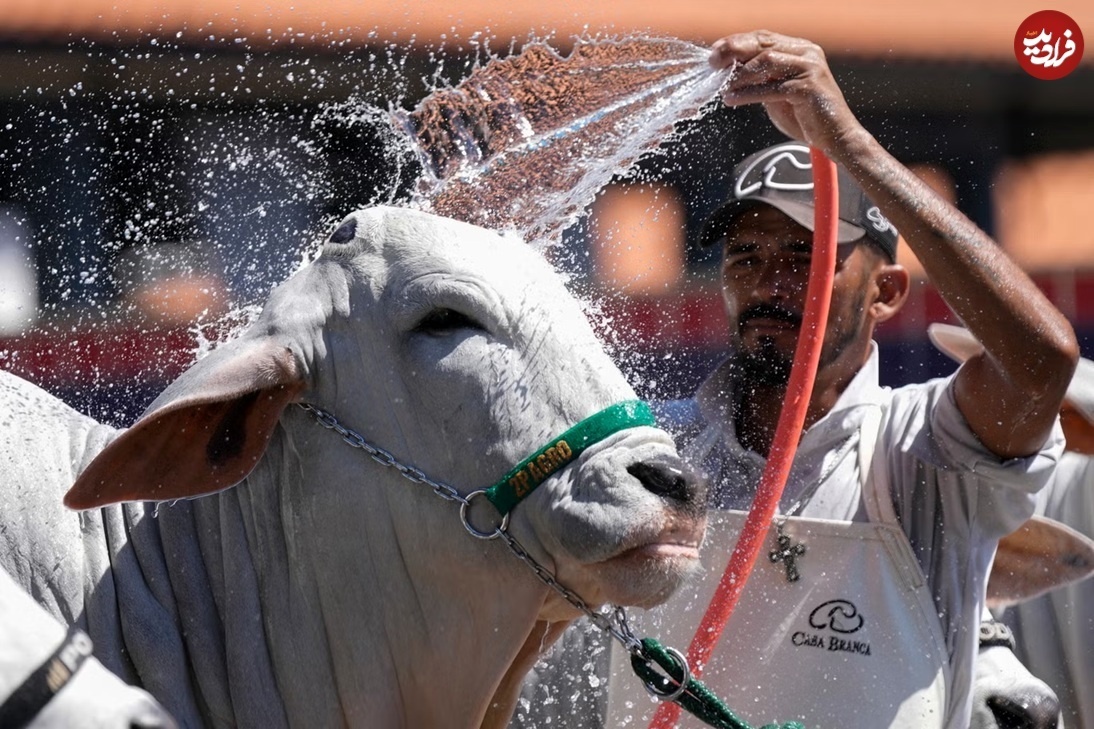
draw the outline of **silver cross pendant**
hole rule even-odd
[[[794,544],[790,535],[784,533],[783,524],[780,520],[775,524],[776,530],[776,549],[769,552],[769,558],[772,563],[783,563],[787,581],[794,582],[800,580],[800,575],[797,564],[797,558],[803,555],[806,551],[806,546],[801,543]]]

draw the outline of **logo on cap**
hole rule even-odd
[[[896,236],[897,230],[895,227],[881,212],[877,206],[872,206],[866,210],[866,217],[874,228],[878,231],[883,233],[889,231]]]
[[[773,190],[790,191],[813,190],[813,183],[811,173],[812,168],[808,147],[792,144],[784,144],[772,148],[754,158],[737,176],[734,192],[738,199],[747,197],[766,187]],[[746,184],[749,179],[757,176],[752,173],[758,169],[758,179]],[[804,162],[794,154],[799,152],[805,156]],[[793,179],[785,179],[788,172]],[[803,182],[801,173],[807,173]],[[778,180],[781,172],[784,179]]]

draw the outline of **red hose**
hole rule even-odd
[[[819,361],[830,304],[835,265],[838,221],[838,189],[835,165],[819,150],[810,148],[814,182],[815,223],[806,304],[789,380],[775,434],[763,474],[743,529],[711,602],[688,649],[687,660],[693,676],[699,678],[735,607],[762,548],[774,516],[792,464],[808,408]],[[672,729],[679,718],[680,705],[664,701],[658,708],[649,729]]]

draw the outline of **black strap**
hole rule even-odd
[[[979,647],[984,648],[996,646],[1006,646],[1013,652],[1016,646],[1013,634],[1009,627],[1003,623],[993,619],[982,621],[979,628]]]
[[[30,723],[35,717],[67,683],[92,652],[92,641],[83,631],[73,626],[68,631],[60,646],[0,705],[0,727],[7,729],[20,729]]]

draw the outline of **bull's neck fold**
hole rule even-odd
[[[564,624],[535,623],[546,589],[520,572],[525,568],[497,542],[482,542],[463,535],[452,542],[463,546],[454,554],[428,554],[421,547],[423,533],[462,529],[458,513],[420,508],[420,500],[436,498],[429,489],[414,486],[330,438],[301,412],[276,431],[266,454],[246,480],[234,488],[200,499],[161,504],[129,504],[100,510],[112,568],[87,596],[102,603],[105,586],[116,598],[118,632],[89,626],[93,639],[122,643],[130,665],[118,668],[159,696],[185,726],[457,726],[503,725],[520,681],[545,639],[549,645]],[[348,491],[338,486],[350,465],[376,475]],[[348,571],[331,575],[329,564],[349,565]],[[337,523],[364,514],[366,519],[355,524]]]

